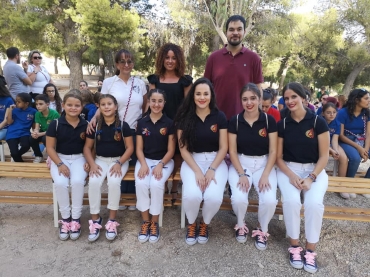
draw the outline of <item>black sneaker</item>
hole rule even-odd
[[[89,232],[90,232],[88,237],[88,241],[91,242],[95,241],[99,238],[100,232],[101,227],[102,229],[102,219],[100,216],[99,220],[89,220]]]
[[[150,243],[154,243],[158,241],[160,237],[159,226],[157,222],[153,222],[152,220],[150,227],[150,232],[149,241]]]
[[[195,221],[193,224],[189,224],[187,227],[187,231],[185,241],[188,245],[193,245],[197,243],[197,225]]]
[[[298,269],[302,269],[303,267],[303,263],[302,254],[303,250],[301,247],[297,246],[292,246],[288,249],[289,253],[290,263],[292,267]]]
[[[316,261],[316,253],[310,250],[306,250],[305,254],[304,255],[304,267],[303,265],[304,270],[310,273],[316,273],[316,272],[318,269]]]
[[[259,250],[265,250],[267,247],[267,239],[269,235],[267,232],[265,233],[260,229],[256,229],[252,231],[252,237],[255,237],[255,247]]]
[[[209,238],[208,225],[203,222],[202,221],[199,225],[199,229],[197,241],[199,242],[197,243],[203,244],[207,243]]]
[[[71,223],[70,224],[70,232],[71,230],[70,236],[71,240],[77,240],[79,237],[81,233],[81,230],[80,219],[72,219]]]
[[[61,223],[61,225],[59,229],[59,236],[60,240],[64,241],[68,239],[70,236],[70,226],[71,218],[67,218],[69,219],[63,219],[58,221],[58,223]]]
[[[150,221],[143,221],[142,226],[141,224],[141,229],[138,235],[138,238],[139,242],[143,243],[149,240],[150,230],[149,231],[151,223]]]

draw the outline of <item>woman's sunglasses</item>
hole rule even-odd
[[[36,56],[32,58],[35,60],[40,59],[41,61],[42,57],[40,56]]]

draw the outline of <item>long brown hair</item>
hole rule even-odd
[[[117,136],[122,132],[121,129],[119,116],[118,112],[118,108],[115,113],[115,136]],[[101,129],[104,118],[103,114],[100,115],[97,125],[96,136],[99,141],[100,139],[100,137]],[[113,101],[116,106],[118,106],[118,103],[115,97],[109,94],[102,94],[99,99],[99,107],[100,105],[100,101],[105,98],[109,98]]]
[[[185,59],[183,49],[179,46],[175,44],[169,43],[165,43],[158,51],[155,65],[156,69],[156,75],[162,76],[163,77],[166,71],[164,64],[165,59],[169,51],[173,51],[174,54],[176,59],[176,64],[175,73],[177,77],[181,77],[184,76],[185,68]]]

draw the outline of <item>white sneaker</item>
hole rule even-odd
[[[350,197],[349,193],[340,193],[340,196],[344,199],[349,199]]]
[[[352,198],[356,198],[356,193],[349,193],[350,197]]]
[[[370,199],[370,194],[362,194],[365,198]]]
[[[119,206],[119,208],[117,209],[122,210],[126,210],[127,208],[127,206],[123,205],[124,206]]]
[[[137,210],[136,209],[136,206],[135,205],[133,206],[128,206],[128,210],[133,211]]]
[[[44,161],[43,157],[37,157],[39,156],[35,157],[34,161],[32,162],[35,163],[40,163]]]

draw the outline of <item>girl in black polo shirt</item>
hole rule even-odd
[[[224,159],[228,149],[227,140],[227,122],[225,114],[217,109],[215,102],[215,94],[212,85],[208,79],[204,78],[200,78],[194,84],[179,109],[175,122],[181,155],[184,160],[182,164],[180,173],[183,184],[182,204],[186,214],[189,223],[185,240],[187,244],[192,245],[198,242],[204,245],[208,240],[208,225],[213,217],[220,208],[223,198],[223,194],[227,179],[228,173],[228,169]],[[196,220],[202,200],[204,200],[202,211],[203,218],[200,222],[198,230]]]
[[[154,243],[158,241],[160,236],[158,223],[159,215],[163,206],[163,199],[165,183],[172,173],[174,166],[174,162],[172,159],[175,149],[175,141],[174,136],[173,121],[162,113],[165,103],[165,94],[163,90],[157,89],[151,89],[148,94],[149,108],[148,113],[145,117],[138,121],[137,134],[136,154],[138,158],[135,169],[135,180],[137,200],[136,208],[141,211],[143,222],[137,239],[142,243],[148,241]],[[153,216],[150,221],[150,214]]]
[[[255,237],[255,247],[260,250],[265,250],[267,246],[268,229],[268,225],[275,211],[277,202],[276,197],[277,182],[276,173],[274,166],[276,159],[277,135],[277,127],[275,119],[271,116],[264,113],[258,108],[261,101],[261,93],[258,87],[254,83],[250,83],[242,88],[240,96],[244,111],[237,115],[231,118],[228,129],[229,147],[229,153],[232,164],[229,169],[229,182],[232,192],[231,198],[233,210],[237,217],[236,234],[236,240],[241,243],[246,242],[249,231],[244,221],[248,205],[248,196],[252,182],[259,195],[259,207],[258,214],[259,226],[252,233],[252,237]]]
[[[65,113],[58,119],[51,122],[46,133],[46,146],[47,152],[51,160],[50,172],[52,177],[62,219],[59,234],[60,240],[66,240],[70,237],[73,241],[79,238],[81,232],[80,219],[82,208],[85,179],[87,174],[84,170],[85,159],[83,155],[83,149],[85,141],[85,133],[87,126],[87,121],[79,117],[82,110],[82,100],[81,95],[73,92],[69,92],[64,97],[62,105]],[[72,210],[71,207],[68,186],[71,185],[72,199]]]
[[[288,250],[290,255],[290,263],[292,267],[305,270],[311,273],[317,272],[316,254],[315,251],[316,244],[319,240],[324,210],[323,199],[328,186],[328,177],[324,169],[328,161],[329,155],[329,130],[325,120],[321,117],[309,112],[303,105],[306,95],[303,86],[298,83],[290,83],[283,88],[283,96],[286,104],[290,111],[289,115],[278,123],[278,135],[277,164],[279,168],[277,172],[278,186],[282,195],[283,211],[287,234],[290,238],[290,246]],[[304,198],[304,208],[306,243],[306,250],[300,247],[299,240],[300,230],[301,192],[303,192]]]
[[[108,220],[105,226],[106,232],[106,238],[113,241],[117,235],[118,222],[115,220],[119,206],[120,196],[120,184],[128,169],[130,157],[134,151],[134,147],[133,140],[130,128],[128,124],[119,120],[117,99],[109,94],[102,94],[99,100],[99,108],[102,115],[99,119],[95,131],[87,135],[87,137],[84,149],[84,154],[89,165],[90,170],[89,175],[89,196],[90,212],[93,220],[89,220],[89,226],[90,233],[88,239],[91,242],[97,240],[100,234],[100,230],[102,227],[102,219],[99,215],[101,206],[101,186],[107,176],[108,194],[108,203],[107,207],[110,211]],[[95,147],[96,157],[94,160],[92,151]]]

